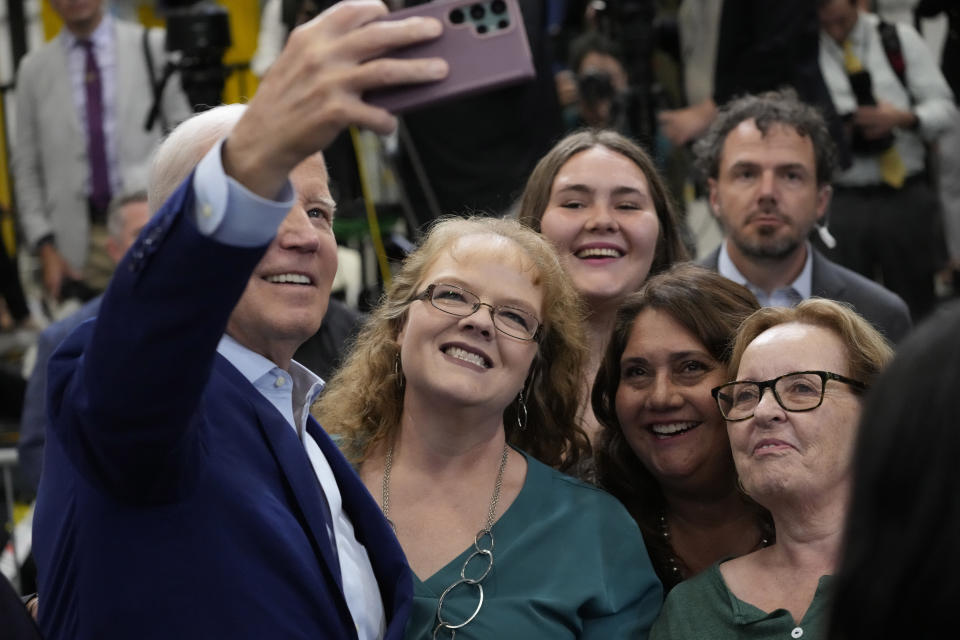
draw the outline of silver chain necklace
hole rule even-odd
[[[433,639],[441,638],[441,631],[449,631],[450,640],[455,638],[456,630],[461,629],[475,619],[483,605],[484,595],[482,582],[493,568],[494,539],[492,531],[502,486],[503,476],[508,457],[508,446],[505,442],[485,525],[476,535],[474,542],[474,550],[465,561],[460,572],[460,578],[443,590],[439,599],[437,609],[437,623],[432,635]],[[446,596],[461,584],[476,587],[479,600],[474,611],[465,621],[455,624],[445,619],[443,607]],[[396,525],[389,519],[390,499],[390,479],[393,461],[394,446],[392,442],[386,453],[382,483],[382,512],[396,535]],[[477,577],[469,578],[465,575],[472,559],[483,556],[488,563]]]
[[[659,516],[659,530],[668,552],[667,558],[668,570],[669,574],[678,582],[684,580],[689,570],[683,560],[675,550],[672,543],[672,537],[666,512],[662,510]],[[751,551],[770,546],[771,542],[766,536],[761,533],[759,540]]]

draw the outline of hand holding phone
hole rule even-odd
[[[516,0],[437,0],[432,2],[391,13],[384,20],[396,20],[412,16],[432,16],[443,23],[443,34],[435,40],[386,53],[385,57],[406,59],[440,57],[447,61],[450,71],[444,80],[424,84],[402,86],[366,92],[363,100],[397,114],[450,99],[533,79],[535,72],[520,8]]]

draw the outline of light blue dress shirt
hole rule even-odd
[[[797,278],[789,285],[767,292],[749,282],[745,276],[735,266],[727,250],[727,241],[723,241],[720,246],[717,269],[721,275],[748,288],[757,298],[762,307],[791,307],[812,296],[812,249],[808,242],[806,248],[806,259],[803,267]]]

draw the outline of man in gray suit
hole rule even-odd
[[[82,280],[96,290],[105,285],[113,266],[102,247],[107,236],[103,223],[110,196],[121,191],[130,172],[139,173],[163,133],[157,124],[148,132],[143,126],[154,99],[142,26],[114,19],[105,10],[106,0],[49,0],[65,25],[57,37],[24,57],[17,76],[16,97],[16,129],[13,164],[19,219],[28,245],[37,250],[42,263],[44,286],[49,295],[58,298],[64,280]],[[190,107],[177,78],[164,89],[161,114],[171,127],[191,114]],[[146,39],[157,75],[163,63],[163,33],[156,29]]]
[[[800,102],[791,90],[741,97],[725,105],[695,148],[698,167],[706,177],[712,211],[724,228],[725,238],[719,247],[700,262],[750,289],[764,306],[789,306],[815,295],[847,303],[896,343],[910,330],[911,322],[907,306],[897,295],[856,273],[826,259],[806,239],[828,208],[832,192],[830,180],[835,164],[835,149],[822,116],[814,108]]]

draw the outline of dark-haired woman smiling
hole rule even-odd
[[[684,263],[651,278],[640,292],[628,298],[618,313],[616,326],[593,389],[594,410],[603,427],[596,454],[599,483],[623,502],[639,524],[656,571],[667,590],[723,558],[740,555],[773,541],[772,525],[766,512],[739,491],[726,426],[709,390],[725,381],[732,340],[740,323],[759,307],[755,297],[745,288],[704,267]]]

